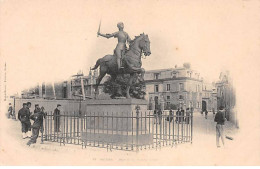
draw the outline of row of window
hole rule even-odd
[[[157,80],[159,79],[159,75],[161,74],[158,73],[154,73],[154,79]],[[178,75],[178,73],[172,73],[172,78],[176,78]]]
[[[184,90],[184,84],[183,83],[179,83],[179,90],[182,91]],[[171,86],[172,85],[168,84],[166,86],[166,91],[170,91],[171,90]],[[158,92],[159,92],[159,85],[155,85],[154,89],[156,89],[153,91]]]
[[[184,89],[184,84],[183,83],[179,83],[179,91],[183,91]],[[166,87],[166,91],[170,91],[171,89],[171,84],[167,84]],[[158,92],[159,92],[159,85],[155,85],[154,89],[156,89],[153,91]],[[196,92],[202,91],[200,89],[200,85],[196,85]]]
[[[179,99],[184,99],[183,95],[179,95]],[[167,100],[170,100],[170,96],[167,96]]]
[[[200,102],[197,102],[196,108],[200,108],[201,105]],[[168,107],[171,103],[172,102],[166,102],[166,104]],[[191,105],[190,105],[190,106],[194,107]]]
[[[159,79],[160,73],[154,73],[154,79],[157,80]],[[177,77],[179,73],[177,72],[172,72],[172,78],[176,78]],[[187,71],[189,72],[187,72],[188,77],[192,78],[190,77],[192,77],[192,72]],[[199,79],[199,76],[196,72],[195,74],[198,79]]]

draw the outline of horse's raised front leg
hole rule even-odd
[[[130,98],[130,96],[129,91],[133,81],[134,77],[134,73],[130,74],[130,77],[127,85],[126,92],[126,98]]]

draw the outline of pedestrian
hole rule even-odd
[[[170,108],[169,114],[169,118],[170,122],[172,122],[174,114],[174,111],[171,109]]]
[[[57,104],[57,106],[55,110],[54,111],[53,117],[54,123],[54,131],[56,132],[60,132],[60,109],[61,105],[59,104]]]
[[[208,112],[209,111],[205,110],[205,119],[207,119]]]
[[[22,127],[22,136],[24,140],[26,138],[29,137],[28,132],[31,127],[30,121],[29,117],[30,119],[30,113],[27,108],[27,104],[25,103],[23,103],[23,108],[20,109],[18,113],[18,119],[20,120]]]
[[[40,109],[39,104],[35,104],[35,108],[34,113],[37,113]]]
[[[157,124],[157,109],[155,109],[153,114],[154,116],[154,124]]]
[[[177,124],[179,121],[180,109],[179,107],[176,112],[176,120],[175,120]]]
[[[221,137],[222,143],[224,147],[224,126],[225,120],[224,111],[224,107],[222,106],[220,106],[219,111],[218,110],[215,116],[214,121],[217,122],[216,127],[216,144],[219,149],[220,146],[219,141],[219,137]]]
[[[186,110],[186,116],[185,120],[188,125],[190,120],[190,115],[191,113],[188,107]]]
[[[213,117],[215,117],[215,109],[213,107],[212,111],[213,113]]]
[[[13,117],[13,108],[11,103],[9,103],[8,114],[8,118]]]
[[[34,120],[34,122],[32,126],[32,135],[31,139],[27,142],[27,145],[31,146],[29,145],[36,143],[37,139],[39,135],[39,130],[41,129],[43,122],[43,118],[45,117],[45,113],[40,109],[38,104],[36,104],[35,107],[34,115],[33,113],[30,117],[30,119]]]
[[[41,111],[42,112],[44,112],[44,108],[43,105],[40,109],[39,104],[35,104],[35,107],[34,114]],[[44,130],[43,126],[43,120],[40,128],[41,129],[41,133],[42,135]],[[44,115],[44,119],[46,117],[45,113]]]
[[[193,113],[194,109],[195,108],[191,107],[191,113]]]
[[[30,117],[29,119],[29,123],[28,121],[29,128],[28,129],[27,136],[30,138],[32,136],[31,129],[31,124]],[[33,114],[32,113],[30,110],[31,106],[31,102],[27,102],[27,109],[29,113],[29,117]]]
[[[169,110],[169,115],[166,119],[166,121],[167,121],[171,122],[173,119],[173,113],[174,113],[172,109]]]
[[[41,136],[43,136],[44,129],[43,122],[42,120],[41,129],[40,127],[41,131]],[[44,120],[46,117],[47,113],[45,113],[44,111],[45,109],[43,106],[40,108],[42,112],[44,112]]]
[[[158,114],[159,124],[160,125],[161,125],[162,119],[162,110],[160,108],[157,113],[158,113],[157,116]]]
[[[183,108],[181,106],[181,115],[180,113],[181,118],[181,122],[185,121],[184,120],[184,116],[185,112]]]

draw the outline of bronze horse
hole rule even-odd
[[[97,60],[96,64],[92,70],[96,69],[100,66],[99,76],[96,81],[95,91],[95,95],[97,95],[98,89],[98,87],[101,81],[106,74],[110,75],[113,81],[115,80],[118,75],[123,74],[130,74],[130,76],[127,87],[126,92],[126,98],[130,98],[130,96],[129,91],[133,81],[135,75],[137,74],[141,74],[141,78],[140,81],[144,81],[144,75],[145,71],[142,67],[141,69],[142,64],[141,60],[143,52],[145,56],[149,56],[151,54],[150,47],[150,42],[148,36],[143,33],[144,34],[140,34],[140,36],[136,36],[134,40],[132,41],[128,50],[122,56],[122,64],[124,68],[118,72],[118,68],[116,58],[114,55],[105,55],[104,57]]]

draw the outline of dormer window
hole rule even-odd
[[[159,73],[154,73],[154,78],[155,80],[159,79]]]
[[[177,78],[178,76],[178,72],[177,71],[173,71],[172,74],[172,78]]]

